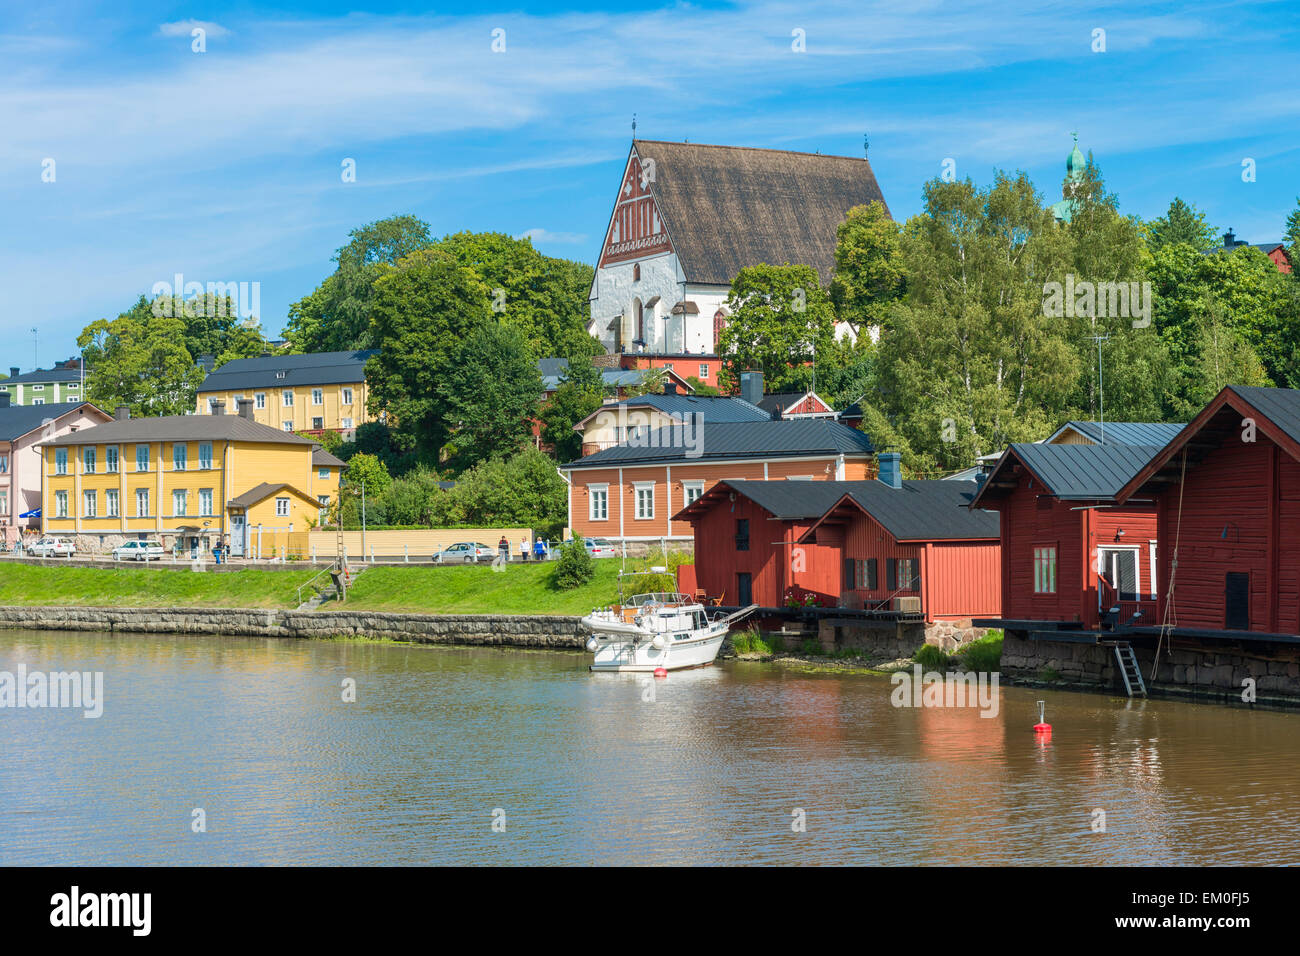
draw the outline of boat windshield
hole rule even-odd
[[[661,605],[668,604],[685,604],[692,603],[691,599],[681,593],[667,592],[654,592],[635,595],[628,599],[627,606],[640,607],[655,604]]]

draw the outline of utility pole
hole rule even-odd
[[[39,370],[38,355],[38,333],[36,328],[32,328],[31,331],[33,335],[33,354],[34,358],[33,371]]]
[[[1094,333],[1090,338],[1097,343],[1098,357],[1099,389],[1099,419],[1101,439],[1103,444],[1105,440],[1104,433],[1104,377],[1102,361],[1102,345],[1109,341],[1110,336]]]

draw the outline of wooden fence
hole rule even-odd
[[[452,529],[381,530],[343,532],[344,548],[351,561],[368,561],[374,559],[428,561],[433,554],[450,545],[460,542],[474,542],[496,549],[503,534],[510,543],[511,560],[518,560],[521,540],[528,539],[531,559],[534,540],[532,530],[524,528],[460,528]],[[337,555],[337,530],[321,529],[281,535],[286,556],[306,560],[333,560]],[[551,548],[558,548],[559,541],[552,541]]]

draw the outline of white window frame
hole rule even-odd
[[[282,421],[282,425],[283,431],[288,432],[293,432],[293,424],[294,424],[292,420],[286,420]]]
[[[57,490],[55,493],[55,518],[68,518],[68,492],[65,490]]]
[[[85,489],[83,492],[83,517],[90,518],[98,517],[98,504],[97,491],[94,489]]]
[[[705,482],[702,480],[687,480],[682,482],[683,490],[683,507],[687,507],[704,495],[705,487]],[[697,492],[694,497],[690,496],[693,490]]]
[[[8,472],[9,457],[8,452],[4,454],[0,454],[0,474],[4,474]]]
[[[290,514],[290,497],[276,497],[276,517],[288,517]]]
[[[97,458],[95,446],[83,446],[83,450],[82,454],[83,460],[83,474],[96,474]]]
[[[699,367],[699,377],[702,381],[708,378],[709,366],[706,364],[700,364]]]
[[[351,406],[354,402],[353,388],[349,387],[344,387],[341,391],[341,404],[347,406]]]
[[[213,466],[213,447],[211,442],[200,442],[198,452],[198,464],[200,470],[210,470]]]
[[[340,424],[342,429],[349,429],[353,428],[353,419],[349,417],[341,418]]]
[[[149,489],[145,488],[137,488],[135,492],[136,512],[136,517],[150,517],[150,498]]]
[[[187,443],[181,442],[173,442],[172,471],[184,472],[188,470],[188,448]]]
[[[633,482],[634,500],[634,520],[655,520],[655,488],[656,482]],[[643,499],[642,492],[648,492],[648,511],[642,508]]]
[[[106,490],[105,499],[105,517],[120,517],[120,498],[118,489],[111,488]]]
[[[266,406],[266,393],[264,392],[254,394],[254,407],[257,409],[264,409]]]
[[[179,488],[172,491],[173,501],[172,506],[173,516],[178,517],[188,516],[188,489]]]
[[[294,407],[294,393],[292,389],[282,389],[282,407]]]
[[[55,453],[55,475],[64,475],[68,474],[68,456],[66,448],[56,448]]]
[[[148,473],[150,464],[150,446],[137,444],[135,447],[136,469],[136,473]],[[142,449],[144,453],[142,458],[141,454]]]
[[[115,445],[105,446],[105,473],[110,474],[115,474],[119,472],[120,466],[120,458],[119,447]]]
[[[1156,575],[1157,575],[1157,540],[1149,540],[1148,545],[1150,594],[1150,600],[1157,600],[1158,598]]]
[[[324,398],[323,389],[319,388],[313,388],[311,395],[312,406],[324,406]]]
[[[1057,569],[1059,557],[1059,548],[1053,543],[1033,546],[1033,594],[1038,595],[1056,595],[1057,591]],[[1050,564],[1047,558],[1050,551]]]
[[[1133,593],[1140,596],[1144,593],[1141,586],[1141,565],[1142,549],[1139,545],[1123,546],[1103,545],[1098,547],[1097,564],[1100,574],[1104,574],[1110,571],[1109,562],[1103,563],[1101,559],[1102,554],[1113,554],[1121,552],[1127,552],[1132,554],[1134,559],[1135,587]],[[1117,594],[1123,593],[1117,590]],[[1112,576],[1117,578],[1117,574]]]
[[[209,517],[213,515],[213,489],[209,488],[199,488],[199,516]]]
[[[594,521],[609,521],[608,495],[609,487],[608,483],[588,485],[589,520]],[[601,508],[597,510],[597,501],[601,502]]]

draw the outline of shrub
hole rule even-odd
[[[993,672],[999,669],[1003,642],[1003,631],[990,631],[983,637],[969,643],[958,649],[954,657],[963,670],[975,672]]]
[[[590,581],[596,572],[594,562],[580,539],[572,539],[562,545],[551,576],[551,587],[558,589],[573,589]]]
[[[738,654],[749,654],[754,653],[768,655],[778,653],[782,643],[778,635],[764,635],[756,625],[751,625],[744,631],[732,632],[729,636],[733,651]]]
[[[805,638],[801,644],[801,654],[808,656],[822,656],[822,648],[820,642],[813,638]]]
[[[914,662],[921,665],[926,670],[946,671],[950,662],[949,656],[938,647],[927,643],[922,645],[913,655]]]

